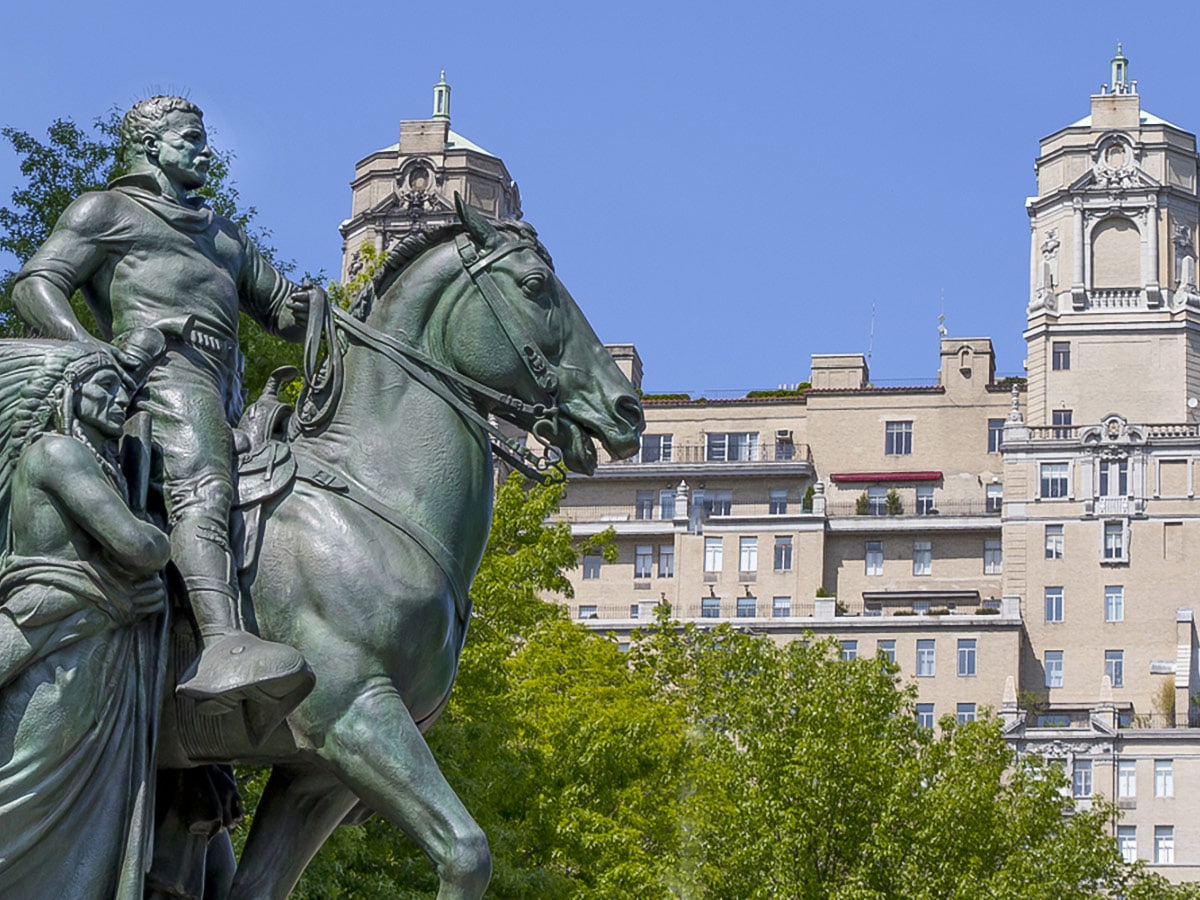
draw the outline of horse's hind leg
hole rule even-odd
[[[401,829],[430,856],[436,866],[440,881],[438,900],[480,900],[491,877],[491,859],[486,837],[443,776],[423,737],[394,687],[377,683],[362,693],[333,723],[324,728],[324,739],[318,752],[344,782],[370,808]]]
[[[284,900],[295,886],[311,859],[356,803],[356,797],[330,773],[319,767],[276,765],[254,815],[254,820],[234,880],[230,900]]]

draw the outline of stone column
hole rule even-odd
[[[1074,214],[1073,283],[1072,284],[1072,302],[1075,309],[1084,309],[1086,299],[1085,286],[1085,250],[1086,238],[1084,224],[1084,213],[1081,199],[1075,199],[1073,204]]]
[[[1145,283],[1148,305],[1157,307],[1161,301],[1159,293],[1159,241],[1158,237],[1159,221],[1157,202],[1157,198],[1152,196],[1145,214],[1147,226],[1147,265]]]

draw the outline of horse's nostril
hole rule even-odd
[[[615,407],[618,416],[626,422],[634,430],[640,430],[644,425],[644,418],[641,404],[636,398],[630,395],[622,395],[616,402]]]

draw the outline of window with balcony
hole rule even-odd
[[[934,493],[934,488],[931,486],[918,486],[916,489],[916,498],[915,511],[917,515],[928,515],[933,514],[935,510]]]
[[[990,514],[998,514],[1002,512],[1003,494],[1003,485],[992,483],[985,486],[985,511]]]
[[[642,463],[671,462],[673,453],[673,434],[643,434],[641,441],[641,452],[640,459]]]
[[[649,579],[652,577],[653,565],[653,545],[638,545],[635,549],[634,574],[634,579]]]
[[[756,598],[752,597],[738,597],[736,607],[736,617],[741,618],[757,617],[757,605]]]
[[[723,540],[719,537],[706,537],[704,541],[704,573],[720,573],[723,566]]]
[[[916,677],[934,677],[936,673],[935,658],[935,641],[931,639],[919,639],[917,643],[917,662]]]
[[[1063,650],[1047,650],[1044,655],[1045,686],[1049,688],[1063,688],[1064,680]]]
[[[912,573],[915,576],[930,576],[932,569],[932,546],[930,541],[913,541]]]
[[[792,553],[793,545],[792,536],[786,535],[777,535],[774,540],[773,557],[773,570],[778,571],[790,571],[792,567]]]
[[[768,513],[772,515],[785,515],[788,511],[788,493],[787,489],[770,489],[769,496]]]
[[[1044,588],[1045,618],[1046,623],[1055,623],[1062,622],[1064,617],[1063,587],[1059,586],[1048,586]]]
[[[987,422],[988,434],[987,442],[988,452],[993,453],[1000,452],[1001,445],[1003,438],[1004,425],[1006,420],[1002,418],[989,418]]]
[[[1120,521],[1104,522],[1103,547],[1103,558],[1105,562],[1122,562],[1127,561],[1127,551],[1126,532],[1124,522]]]
[[[579,607],[579,619],[584,620],[593,620],[598,618],[598,607],[594,604],[581,604]]]
[[[1059,463],[1040,463],[1040,488],[1039,497],[1046,499],[1066,498],[1069,494],[1069,464],[1065,462]]]
[[[885,455],[910,455],[912,451],[912,421],[887,421],[885,425]]]
[[[1137,794],[1136,785],[1136,775],[1137,761],[1130,759],[1122,759],[1117,762],[1117,799],[1135,799]]]
[[[1109,678],[1114,688],[1123,687],[1124,656],[1124,650],[1105,650],[1104,671]]]
[[[883,541],[867,541],[865,544],[865,574],[869,576],[881,576],[883,573]]]
[[[753,573],[757,571],[758,564],[757,543],[757,537],[739,537],[739,573]]]
[[[1070,369],[1070,343],[1066,341],[1056,341],[1052,343],[1052,370],[1057,371],[1064,371]]]
[[[895,639],[878,639],[876,647],[876,653],[886,658],[890,663],[895,663],[896,659],[895,643]]]
[[[1044,537],[1045,559],[1051,560],[1062,559],[1064,554],[1064,526],[1060,524],[1044,526]]]
[[[732,504],[732,490],[728,489],[721,490],[705,490],[703,494],[703,506],[706,516],[731,516]]]
[[[701,599],[701,618],[720,618],[720,598],[710,597],[706,597]]]
[[[916,711],[917,723],[921,728],[931,729],[935,726],[934,703],[916,703]]]
[[[888,489],[884,487],[870,487],[867,491],[867,513],[872,516],[883,516],[887,514],[887,497]]]
[[[674,572],[674,549],[673,545],[659,545],[658,568],[658,578],[673,578]]]
[[[1118,825],[1117,830],[1117,836],[1118,848],[1124,862],[1133,864],[1137,859],[1136,826],[1126,825]]]
[[[957,639],[958,664],[957,673],[959,677],[972,677],[976,675],[976,639]]]
[[[959,702],[956,706],[956,719],[959,724],[976,721],[977,715],[976,704],[973,702]]]
[[[582,576],[584,580],[600,579],[601,572],[602,556],[599,554],[587,554],[583,556],[582,565]]]
[[[1173,759],[1156,759],[1154,762],[1155,798],[1170,798],[1174,796],[1173,775]]]
[[[772,599],[772,617],[791,617],[791,596],[774,596]]]
[[[1001,574],[1002,570],[1002,543],[1000,538],[988,538],[984,539],[983,560],[984,574]]]
[[[1072,796],[1077,799],[1089,798],[1093,795],[1092,764],[1091,760],[1081,760],[1077,759],[1074,763],[1072,775]]]
[[[744,433],[711,433],[706,436],[706,460],[719,462],[732,461],[753,461],[758,459],[758,432]]]
[[[1123,602],[1124,598],[1123,591],[1123,586],[1115,585],[1105,586],[1105,622],[1122,622],[1124,617]]]
[[[1073,430],[1072,426],[1073,414],[1072,410],[1061,409],[1052,411],[1053,438],[1058,439],[1069,439],[1073,437]]]
[[[674,519],[676,511],[676,490],[672,489],[668,489],[659,491],[659,514],[661,519],[668,521]]]
[[[1128,460],[1122,459],[1120,460],[1102,460],[1100,464],[1099,494],[1103,497],[1128,497]]]
[[[840,643],[840,658],[844,661],[849,661],[857,658],[857,640],[842,640]]]
[[[649,520],[653,518],[654,508],[654,492],[651,490],[638,490],[636,493],[636,519],[641,520]]]
[[[1175,863],[1174,844],[1174,830],[1172,825],[1156,825],[1154,829],[1154,863],[1159,864],[1171,864]]]

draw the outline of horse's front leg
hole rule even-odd
[[[419,729],[392,683],[380,677],[367,682],[350,704],[324,728],[316,752],[342,781],[370,808],[404,831],[434,862],[441,882],[437,900],[480,900],[491,877],[491,859],[486,837],[442,774]],[[302,721],[310,706],[306,701],[295,714]]]
[[[334,775],[319,764],[308,763],[296,765],[276,765],[255,811],[253,824],[234,878],[230,900],[282,900],[290,894],[312,858],[356,803],[356,798]]]

